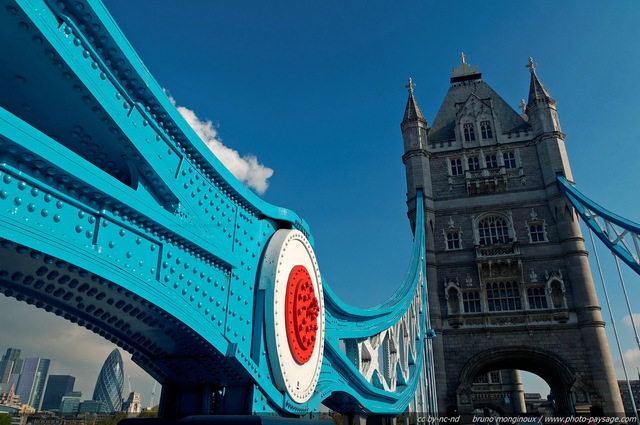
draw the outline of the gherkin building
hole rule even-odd
[[[93,400],[104,403],[104,411],[109,412],[117,412],[121,410],[122,402],[122,394],[124,382],[123,363],[121,355],[118,349],[114,349],[107,358],[102,368],[98,377],[93,395]]]

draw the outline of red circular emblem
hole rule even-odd
[[[301,265],[297,265],[290,272],[287,284],[285,302],[285,310],[286,328],[288,344],[295,361],[301,364],[308,362],[313,352],[316,340],[316,336],[318,328],[317,319],[319,312],[319,307],[318,300],[315,294],[312,280],[310,275],[306,268]]]

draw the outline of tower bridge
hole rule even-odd
[[[510,386],[511,412],[522,408],[518,370],[534,371],[551,385],[559,414],[596,410],[612,415],[622,411],[602,321],[574,208],[596,227],[599,236],[633,268],[637,261],[638,226],[591,204],[570,185],[572,178],[555,104],[529,60],[530,94],[521,114],[513,110],[463,58],[431,127],[421,112],[409,80],[409,96],[402,123],[409,215],[415,239],[406,275],[390,299],[373,309],[354,308],[339,299],[323,279],[314,251],[314,239],[306,222],[292,211],[265,203],[233,177],[187,124],[136,55],[105,8],[98,0],[0,0],[0,34],[3,59],[0,75],[0,291],[94,331],[123,348],[162,385],[160,415],[169,418],[213,414],[271,414],[298,417],[323,405],[351,416],[464,413],[501,403],[477,385],[485,374],[504,369],[499,388]]]
[[[522,101],[521,112],[516,112],[484,80],[477,66],[468,65],[463,54],[460,66],[453,69],[449,89],[430,127],[421,112],[409,81],[409,97],[402,125],[409,201],[417,188],[423,190],[425,211],[428,295],[433,326],[440,337],[433,342],[438,406],[460,414],[488,408],[503,414],[526,412],[520,370],[531,372],[543,378],[550,387],[558,414],[591,413],[615,415],[623,411],[599,306],[575,207],[591,227],[596,228],[606,245],[633,267],[637,267],[637,226],[589,203],[569,184],[573,179],[554,99],[541,82],[531,57],[526,66],[530,74],[528,102]]]

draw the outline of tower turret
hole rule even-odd
[[[537,65],[530,56],[527,66],[531,74],[528,102],[525,111],[537,142],[538,155],[549,165],[542,170],[546,185],[555,193],[555,181],[557,173],[561,173],[570,180],[573,179],[564,143],[565,136],[561,131],[556,108],[556,102],[550,95],[539,79],[535,70]]]
[[[532,126],[535,135],[552,132],[561,132],[561,130],[557,114],[556,106],[556,102],[550,95],[538,78],[535,69],[537,65],[529,56],[529,63],[525,66],[530,69],[531,76],[528,102],[526,106],[526,113],[529,118],[529,122]]]
[[[431,282],[437,282],[435,255],[435,240],[433,230],[433,224],[435,219],[434,198],[431,164],[433,154],[429,149],[427,136],[428,132],[427,122],[422,113],[414,96],[412,79],[409,78],[407,87],[409,94],[401,126],[402,135],[404,143],[404,153],[402,157],[406,172],[408,216],[413,229],[415,229],[416,205],[416,190],[422,189],[424,205],[425,229],[426,281]],[[440,307],[437,303],[430,306],[431,326],[435,329],[442,329]],[[435,338],[432,345],[434,356],[443,361],[444,357],[442,338]],[[427,287],[429,299],[438,299],[438,286],[432,285]],[[435,373],[437,382],[447,382],[443,370],[436,369]],[[446,399],[442,398],[444,393],[440,393],[437,403],[446,407]]]
[[[409,95],[402,122],[401,123],[401,129],[404,142],[404,154],[402,158],[406,168],[407,178],[407,194],[409,200],[414,198],[416,189],[422,188],[425,196],[428,198],[432,198],[432,192],[429,180],[423,177],[430,174],[429,164],[429,159],[427,151],[427,122],[422,113],[414,96],[413,91],[414,85],[410,77],[407,86]]]
[[[409,96],[405,110],[403,120],[401,124],[401,128],[404,141],[404,149],[405,153],[415,150],[422,150],[426,149],[427,139],[427,122],[422,113],[413,94],[413,88],[415,85],[409,77],[407,87],[409,92]]]

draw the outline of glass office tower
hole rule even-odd
[[[121,355],[118,349],[114,349],[106,360],[99,375],[93,395],[93,400],[104,403],[107,412],[116,412],[121,410],[122,404],[122,394],[124,382],[123,364]]]
[[[50,359],[37,358],[25,358],[22,372],[19,377],[16,392],[20,397],[20,402],[27,404],[37,410],[39,410],[50,364]]]
[[[47,384],[42,403],[41,410],[46,411],[51,411],[58,410],[63,397],[64,396],[72,392],[75,382],[75,377],[67,375],[50,375]]]

